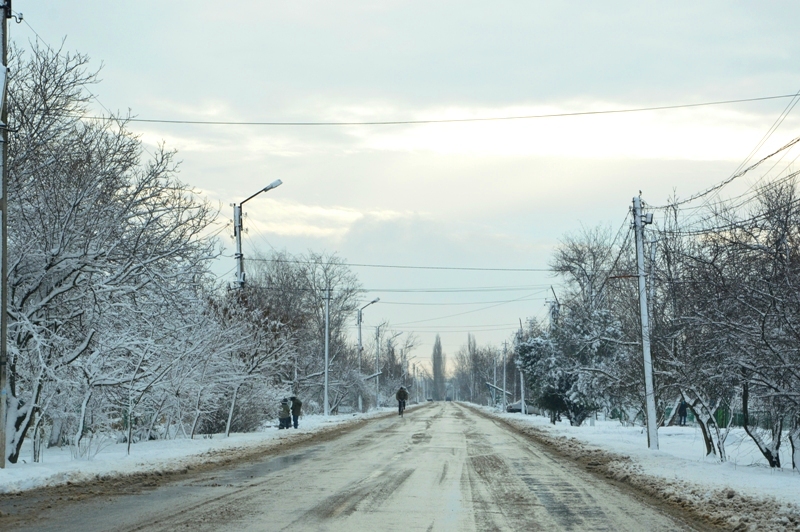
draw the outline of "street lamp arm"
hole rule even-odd
[[[380,298],[378,297],[373,300],[360,308],[360,310],[362,310],[371,305],[380,301]]]
[[[264,192],[266,192],[279,186],[282,184],[282,180],[278,179],[267,186],[261,190],[260,190],[244,200],[239,204],[240,206],[251,199]]]
[[[244,200],[238,204],[233,204],[234,210],[234,235],[236,239],[236,250],[235,257],[237,264],[237,284],[239,289],[244,289],[245,277],[241,240],[241,235],[243,228],[243,221],[242,208],[243,204],[263,192],[268,191],[282,184],[282,180],[278,179],[259,191]]]

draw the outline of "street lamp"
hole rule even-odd
[[[261,193],[266,192],[281,185],[282,181],[278,179],[249,197],[238,204],[234,204],[234,235],[236,239],[236,251],[235,258],[237,262],[237,284],[239,289],[244,289],[245,278],[241,240],[241,235],[243,227],[242,206],[243,204]]]
[[[380,301],[379,296],[373,300],[360,308],[357,312],[358,338],[358,362],[359,376],[361,375],[362,369],[362,350],[363,352],[362,339],[361,326],[363,319],[362,311],[370,305]],[[358,405],[359,411],[363,411],[361,391],[359,387],[358,400]]]

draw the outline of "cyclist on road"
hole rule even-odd
[[[396,394],[396,398],[398,402],[398,411],[399,409],[398,415],[402,415],[405,408],[408,397],[408,393],[405,387],[401,386]]]

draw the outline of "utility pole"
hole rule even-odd
[[[646,408],[648,443],[648,447],[653,450],[658,450],[658,436],[651,355],[650,348],[650,334],[644,260],[644,252],[643,235],[644,225],[652,223],[652,213],[642,214],[641,198],[638,196],[633,198],[633,212],[636,243],[638,278],[639,301],[641,321],[641,329],[646,399]]]
[[[236,241],[236,250],[235,257],[237,265],[237,289],[243,289],[245,282],[241,236],[243,229],[243,222],[242,205],[259,194],[266,192],[281,185],[282,181],[278,179],[249,197],[238,204],[233,204],[234,210],[234,234]]]
[[[329,384],[329,325],[330,321],[329,316],[329,308],[331,293],[329,286],[326,287],[325,304],[325,350],[324,387],[324,415],[329,416],[330,414],[328,388]]]
[[[236,277],[237,286],[240,290],[244,288],[245,276],[243,262],[241,235],[243,229],[242,212],[242,204],[234,204],[234,235],[236,243],[236,248],[235,257],[237,270]]]
[[[496,407],[497,402],[496,399],[497,374],[497,359],[495,355],[493,358],[493,383],[494,389],[493,387],[491,393],[492,395],[493,407]]]
[[[379,407],[379,375],[380,371],[379,367],[380,347],[380,334],[379,336],[380,325],[376,327],[376,362],[375,367],[376,397],[376,409],[380,408]]]
[[[506,364],[507,348],[507,341],[504,341],[503,358],[503,386],[502,407],[502,411],[505,412],[507,407],[506,402],[506,386],[507,382],[506,371],[507,362]]]
[[[7,248],[8,217],[7,210],[7,180],[8,113],[6,104],[7,70],[7,20],[12,17],[11,0],[5,0],[0,22],[0,39],[2,47],[2,63],[0,67],[2,78],[2,94],[0,94],[0,141],[2,145],[0,156],[0,208],[2,212],[0,216],[0,288],[0,468],[5,468],[7,457],[6,447],[9,386],[7,371],[7,310],[8,306],[7,285],[8,271]]]
[[[521,401],[521,411],[523,414],[527,414],[527,406],[525,400],[525,387],[524,374],[522,366],[521,347],[523,336],[523,330],[522,323],[520,317],[520,328],[518,337],[517,348],[517,361],[520,377]]]
[[[359,379],[363,379],[362,374],[362,353],[363,349],[362,340],[361,328],[362,320],[362,309],[358,309],[357,315],[358,335],[358,371]],[[358,408],[359,412],[363,412],[363,405],[361,391],[361,387],[359,383],[359,388],[357,400],[358,404]]]

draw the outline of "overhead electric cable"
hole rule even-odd
[[[685,230],[679,230],[661,229],[661,232],[671,235],[677,235],[694,236],[710,234],[715,234],[745,227],[749,224],[771,216],[771,212],[767,212],[748,218],[735,221],[722,225],[694,230],[689,229]],[[800,205],[800,198],[787,203],[786,207],[792,208],[796,206]],[[800,171],[793,173],[793,175],[800,175]]]
[[[344,265],[352,267],[384,268],[395,269],[434,270],[473,271],[490,271],[513,272],[553,272],[553,268],[528,268],[474,267],[433,266],[411,265],[377,264],[357,263],[345,263]],[[257,261],[300,264],[313,264],[313,261],[289,259],[253,258],[250,261]]]
[[[457,306],[480,305],[484,305],[498,303],[503,303],[522,302],[542,300],[547,300],[547,298],[541,297],[533,297],[525,299],[502,300],[488,301],[462,302],[428,303],[418,302],[406,302],[386,301],[381,298],[381,305],[391,305],[414,306]],[[540,289],[537,293],[547,292],[550,289]]]
[[[365,293],[375,292],[380,293],[458,293],[485,292],[516,291],[528,291],[549,288],[549,285],[498,286],[494,287],[472,287],[460,288],[461,287],[450,288],[366,288],[359,289],[358,292]],[[320,291],[320,288],[276,288],[272,287],[265,290],[277,292],[309,292]]]
[[[529,115],[441,119],[403,120],[369,121],[225,121],[169,119],[125,118],[129,122],[187,125],[261,126],[358,126],[381,125],[414,125],[448,123],[458,123],[536,119],[630,113],[732,104],[790,98],[795,98],[794,94],[761,97],[659,106],[621,109]],[[103,116],[81,116],[80,118],[88,120],[108,120]]]
[[[671,209],[675,207],[683,205],[705,196],[724,187],[736,179],[746,174],[757,167],[765,161],[800,142],[800,137],[797,137],[777,150],[764,157],[755,163],[731,176],[725,180],[699,193],[693,195],[686,199],[671,204],[656,206],[649,205],[649,209]]]
[[[434,318],[398,323],[393,325],[400,326],[410,325],[414,324],[440,320],[472,313],[479,312],[493,308],[510,303],[515,301],[522,300],[535,294],[536,293],[532,293],[517,299],[506,302],[499,303],[491,305],[481,308],[463,312]]]
[[[551,285],[528,285],[526,286],[510,286],[486,287],[464,288],[436,288],[406,289],[378,288],[364,289],[363,292],[388,293],[458,293],[481,292],[515,291],[532,290],[548,287]]]

